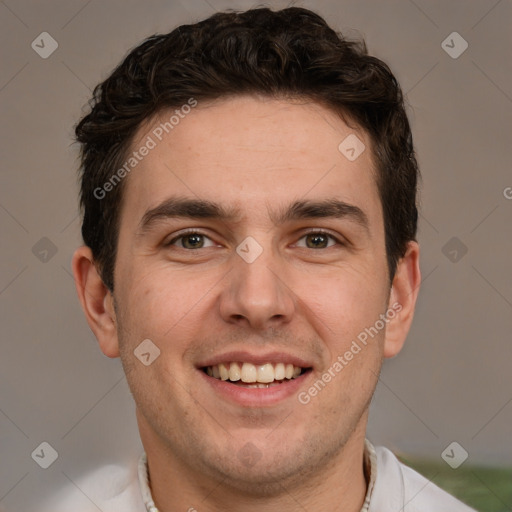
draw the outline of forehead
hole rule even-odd
[[[242,212],[249,209],[261,216],[271,203],[282,203],[286,197],[307,199],[337,196],[378,215],[380,208],[369,136],[354,124],[348,126],[337,113],[314,102],[306,100],[283,100],[246,96],[196,104],[194,108],[162,110],[140,128],[129,151],[136,151],[145,145],[152,147],[129,175],[125,184],[124,205],[131,205],[121,216],[141,217],[147,209],[155,206],[171,195],[205,199],[228,203]]]

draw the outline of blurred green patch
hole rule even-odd
[[[451,468],[443,461],[439,462],[406,456],[398,456],[402,462],[457,498],[480,512],[512,512],[512,468],[498,468],[472,465],[465,463],[455,470]]]

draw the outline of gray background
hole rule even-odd
[[[413,1],[296,1],[295,5],[314,8],[346,36],[365,36],[370,52],[389,63],[406,93],[423,179],[419,239],[422,249],[423,282],[414,324],[404,351],[396,358],[386,362],[372,408],[368,437],[400,453],[424,455],[440,460],[442,451],[454,440],[464,447],[472,463],[512,465],[512,392],[510,362],[512,358],[512,283],[511,278],[512,186],[510,139],[512,123],[511,38],[512,5],[509,0]],[[70,269],[71,254],[80,241],[77,202],[77,148],[72,145],[72,129],[93,89],[131,48],[151,33],[164,32],[227,8],[247,8],[257,4],[249,1],[193,0],[189,1],[7,0],[0,2],[1,71],[0,88],[2,166],[0,196],[1,259],[0,298],[2,331],[0,366],[0,505],[13,510],[27,510],[33,501],[100,465],[128,461],[141,451],[134,415],[134,407],[119,360],[108,359],[101,353],[80,309]],[[43,471],[30,456],[43,440],[51,444],[60,456],[50,468]],[[42,59],[30,46],[42,31],[50,33],[60,46],[48,59]],[[468,49],[454,60],[440,45],[455,30],[468,42]],[[287,2],[269,2],[282,8]]]

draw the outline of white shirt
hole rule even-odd
[[[360,512],[476,512],[444,491],[410,468],[401,463],[389,449],[380,446],[375,448],[367,439],[365,449],[365,463],[370,479],[364,505]],[[97,512],[98,508],[104,512],[159,512],[154,505],[148,483],[146,456],[143,452],[138,461],[127,468],[116,466],[107,466],[80,480],[67,492],[61,493],[53,500],[37,510],[37,512]]]

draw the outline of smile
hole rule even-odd
[[[278,364],[267,363],[260,365],[256,365],[246,362],[227,362],[203,368],[203,371],[209,376],[219,380],[226,381],[242,386],[250,388],[268,388],[296,378],[308,369],[295,366],[293,364],[277,363]]]

